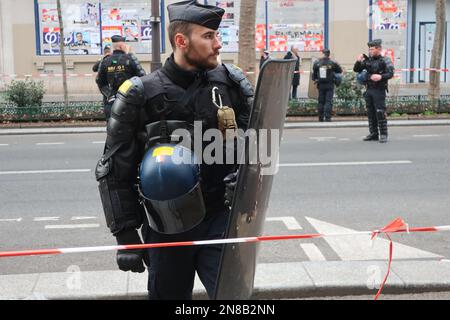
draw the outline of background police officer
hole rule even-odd
[[[299,74],[300,67],[302,62],[298,52],[298,49],[294,46],[292,45],[290,51],[285,55],[283,59],[296,59],[295,72],[292,82],[292,93],[290,96],[291,99],[296,100],[297,98],[297,89],[300,84],[300,72]]]
[[[133,54],[129,53],[128,54],[129,48],[125,43],[125,38],[115,34],[112,38],[113,53],[107,57],[105,57],[100,65],[96,80],[98,86],[102,95],[106,97],[106,101],[104,108],[105,115],[107,120],[110,118],[111,108],[116,98],[117,91],[124,81],[134,76],[143,76],[145,73],[138,60]]]
[[[316,84],[319,92],[318,102],[319,122],[327,121],[331,121],[334,91],[335,79],[336,74],[340,74],[343,72],[342,69],[338,63],[330,59],[330,49],[325,49],[321,52],[323,53],[323,57],[316,61],[313,66],[313,70],[312,79]]]
[[[227,182],[235,183],[235,179],[223,179],[235,175],[238,165],[217,163],[207,164],[203,161],[200,167],[201,188],[206,212],[202,221],[191,229],[168,234],[149,226],[150,220],[157,223],[158,213],[174,214],[171,209],[173,202],[161,200],[157,211],[145,206],[146,213],[139,202],[141,193],[136,191],[135,185],[139,184],[137,174],[140,162],[144,163],[152,149],[146,149],[156,138],[165,136],[178,126],[185,127],[201,120],[203,131],[220,127],[218,108],[212,98],[212,93],[220,94],[222,104],[231,107],[235,113],[235,122],[238,128],[247,129],[254,89],[239,68],[219,63],[219,51],[222,47],[217,30],[224,13],[223,8],[200,4],[196,1],[184,1],[168,5],[169,21],[169,36],[174,52],[161,69],[143,77],[134,77],[124,82],[118,91],[108,123],[105,153],[97,165],[96,174],[107,224],[119,244],[131,244],[142,243],[137,229],[141,227],[143,242],[150,243],[223,238],[229,215],[229,207],[225,205]],[[142,272],[146,269],[142,262],[148,263],[149,269],[148,289],[150,299],[191,299],[195,273],[197,272],[209,295],[213,296],[222,249],[221,245],[207,246],[160,248],[148,250],[122,250],[117,252],[117,264],[122,271]],[[173,151],[160,148],[161,158],[153,161],[164,161]],[[186,218],[187,211],[175,212],[181,218]],[[160,221],[167,221],[167,217],[159,214]],[[178,172],[170,172],[171,176]]]
[[[93,65],[92,70],[94,72],[98,72],[102,63],[104,59],[112,54],[110,46],[105,46],[103,50],[104,56],[102,57]],[[107,102],[108,99],[109,98],[102,93],[103,99],[103,105],[105,106]]]
[[[369,128],[369,135],[364,138],[364,141],[374,141],[379,140],[380,144],[387,142],[388,135],[386,109],[386,93],[388,89],[388,80],[392,78],[394,74],[394,67],[390,58],[381,56],[382,46],[382,42],[379,38],[368,43],[369,51],[369,57],[362,54],[358,56],[357,60],[354,66],[354,72],[367,74],[366,85],[366,91],[364,94],[368,114]]]

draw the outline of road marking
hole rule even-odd
[[[58,170],[39,170],[19,171],[0,171],[0,175],[6,175],[25,174],[37,174],[66,173],[74,173],[91,172],[91,169],[62,169]]]
[[[350,138],[339,138],[339,141],[350,141]]]
[[[37,217],[32,220],[36,222],[41,221],[58,221],[59,219],[59,217]]]
[[[46,224],[45,229],[67,229],[84,228],[96,228],[100,226],[100,224],[73,224],[71,225],[47,225]]]
[[[301,247],[305,253],[308,257],[310,261],[326,261],[325,257],[323,255],[316,245],[311,243],[303,243],[305,244],[300,244]]]
[[[440,137],[443,135],[437,134],[426,134],[422,135],[414,135],[412,136],[416,138],[429,137]]]
[[[266,221],[270,222],[273,221],[280,221],[284,223],[288,230],[301,230],[302,228],[295,218],[296,217],[289,216],[285,216],[287,217],[270,217],[266,218]]]
[[[97,219],[97,217],[83,216],[79,216],[81,217],[72,217],[71,220],[86,220],[93,219]]]
[[[313,140],[317,140],[319,142],[329,141],[337,138],[335,137],[309,137],[309,139]]]
[[[0,144],[0,146],[9,146],[9,144]]]
[[[15,218],[11,219],[0,219],[0,222],[18,222],[22,221],[22,218]]]
[[[401,160],[397,161],[377,161],[355,162],[338,162],[316,163],[288,163],[278,165],[281,167],[305,167],[326,166],[348,166],[369,165],[381,165],[402,164],[412,164],[412,161],[406,160]]]
[[[92,144],[103,144],[106,142],[104,141],[93,141]]]
[[[45,143],[36,143],[37,146],[50,145],[62,145],[66,143],[62,142],[47,142]]]
[[[370,260],[387,260],[389,249],[389,241],[380,237],[376,238],[374,242],[371,241],[371,235],[367,234],[360,234],[358,235],[353,235],[334,237],[324,237],[325,240],[336,253],[343,261]],[[395,242],[393,244],[393,259],[418,259],[431,258],[435,259],[444,257],[439,255]],[[310,224],[321,234],[338,234],[356,232],[356,230],[351,229],[312,218],[305,217]]]

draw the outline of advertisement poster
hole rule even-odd
[[[110,43],[112,35],[120,35],[125,37],[125,41],[131,46],[133,53],[149,53],[151,48],[151,28],[150,24],[151,12],[150,1],[134,1],[132,2],[122,2],[120,6],[116,6],[106,3],[102,4],[102,40],[104,45]]]
[[[401,68],[406,66],[406,49],[405,44],[407,41],[407,19],[408,15],[407,10],[408,5],[406,0],[378,0],[373,3],[371,10],[372,20],[372,38],[374,39],[378,38],[383,40],[383,48],[386,53],[386,55],[390,57],[395,67]]]
[[[62,3],[62,13],[65,29],[64,50],[66,54],[84,55],[89,54],[101,54],[101,49],[99,7],[98,1],[78,1],[74,0],[69,3]],[[55,1],[43,0],[38,2],[39,8],[39,22],[41,33],[40,46],[41,44],[41,54],[46,55],[54,55],[60,53],[60,37],[58,16]]]

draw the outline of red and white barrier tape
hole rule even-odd
[[[382,233],[390,240],[389,251],[389,260],[387,273],[375,298],[377,300],[389,276],[392,261],[393,243],[389,235],[391,233],[434,232],[450,231],[450,225],[441,226],[410,228],[401,218],[397,218],[383,228],[372,231],[366,231],[342,233],[318,234],[279,235],[275,236],[265,236],[237,238],[210,240],[194,241],[175,242],[157,243],[130,245],[101,246],[68,248],[32,250],[18,251],[8,251],[0,252],[0,258],[24,256],[49,255],[59,254],[109,251],[158,248],[209,245],[243,243],[254,243],[258,242],[316,238],[345,236],[354,235],[371,235],[373,240]]]
[[[7,78],[59,78],[64,75],[60,73],[39,73],[37,74],[0,74],[0,77]],[[415,68],[409,69],[403,68],[401,69],[395,69],[395,73],[410,72],[428,72],[432,71],[439,72],[449,72],[449,69],[444,69],[422,68]],[[94,73],[84,73],[80,74],[68,73],[66,77],[93,77],[97,75]],[[312,71],[303,70],[298,71],[294,71],[295,74],[308,74]],[[256,71],[249,71],[245,74],[256,74]],[[346,70],[346,72],[352,72],[352,70]]]

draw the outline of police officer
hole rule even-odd
[[[394,67],[390,58],[381,56],[382,46],[382,40],[377,39],[372,41],[368,42],[369,52],[369,57],[363,54],[359,55],[354,66],[354,71],[359,73],[358,78],[365,77],[366,92],[364,94],[368,114],[369,130],[369,135],[362,140],[366,141],[378,141],[386,144],[388,136],[386,109],[386,93],[388,89],[388,80],[392,78],[394,74]]]
[[[318,105],[319,121],[323,122],[324,120],[328,122],[331,121],[332,109],[333,104],[334,88],[336,76],[342,73],[343,71],[340,65],[336,62],[330,59],[330,50],[325,48],[322,52],[323,54],[322,58],[316,61],[313,66],[313,70],[312,79],[317,86],[319,93],[318,101]]]
[[[112,54],[110,46],[105,46],[103,51],[104,55],[103,57],[102,57],[93,65],[92,70],[94,72],[98,72],[102,63],[104,59]],[[103,105],[105,106],[107,102],[108,98],[109,97],[105,96],[102,92],[103,101]]]
[[[132,53],[127,53],[129,49],[125,42],[125,38],[115,34],[112,39],[113,54],[104,58],[101,64],[97,75],[96,82],[102,95],[106,97],[106,102],[104,105],[104,110],[107,122],[110,117],[111,109],[113,103],[116,98],[117,91],[124,81],[134,76],[144,76],[145,72],[141,66],[137,58]]]
[[[164,188],[169,184],[178,191],[181,171],[186,175],[186,167],[173,166],[172,155],[178,152],[176,147],[158,144],[159,138],[166,142],[177,127],[186,128],[200,121],[203,130],[220,128],[222,124],[220,105],[229,107],[227,111],[233,110],[236,128],[247,129],[254,92],[252,86],[239,68],[219,63],[219,52],[222,46],[217,31],[225,10],[219,7],[201,4],[196,1],[183,1],[167,6],[170,23],[168,33],[174,53],[166,60],[163,68],[143,77],[134,77],[127,81],[119,88],[107,127],[106,150],[96,169],[96,175],[107,224],[119,244],[141,244],[140,227],[143,242],[151,243],[223,238],[229,215],[229,207],[225,203],[232,195],[238,165],[201,162],[199,180],[205,217],[198,221],[198,215],[193,208],[203,211],[201,203],[198,207],[191,199],[185,202],[186,196],[169,195],[173,190]],[[150,299],[191,299],[195,273],[197,272],[208,293],[209,297],[213,297],[222,249],[221,245],[207,246],[160,248],[146,250],[120,250],[117,254],[117,264],[122,271],[144,272],[144,263],[148,264],[149,270],[148,287]],[[193,197],[197,202],[199,189],[194,178],[195,190]],[[191,220],[186,229],[185,220]]]
[[[300,74],[299,72],[302,61],[299,55],[298,49],[294,46],[292,45],[290,51],[285,55],[283,59],[296,59],[295,72],[292,82],[292,94],[290,95],[290,99],[296,100],[297,98],[297,89],[300,84]]]

